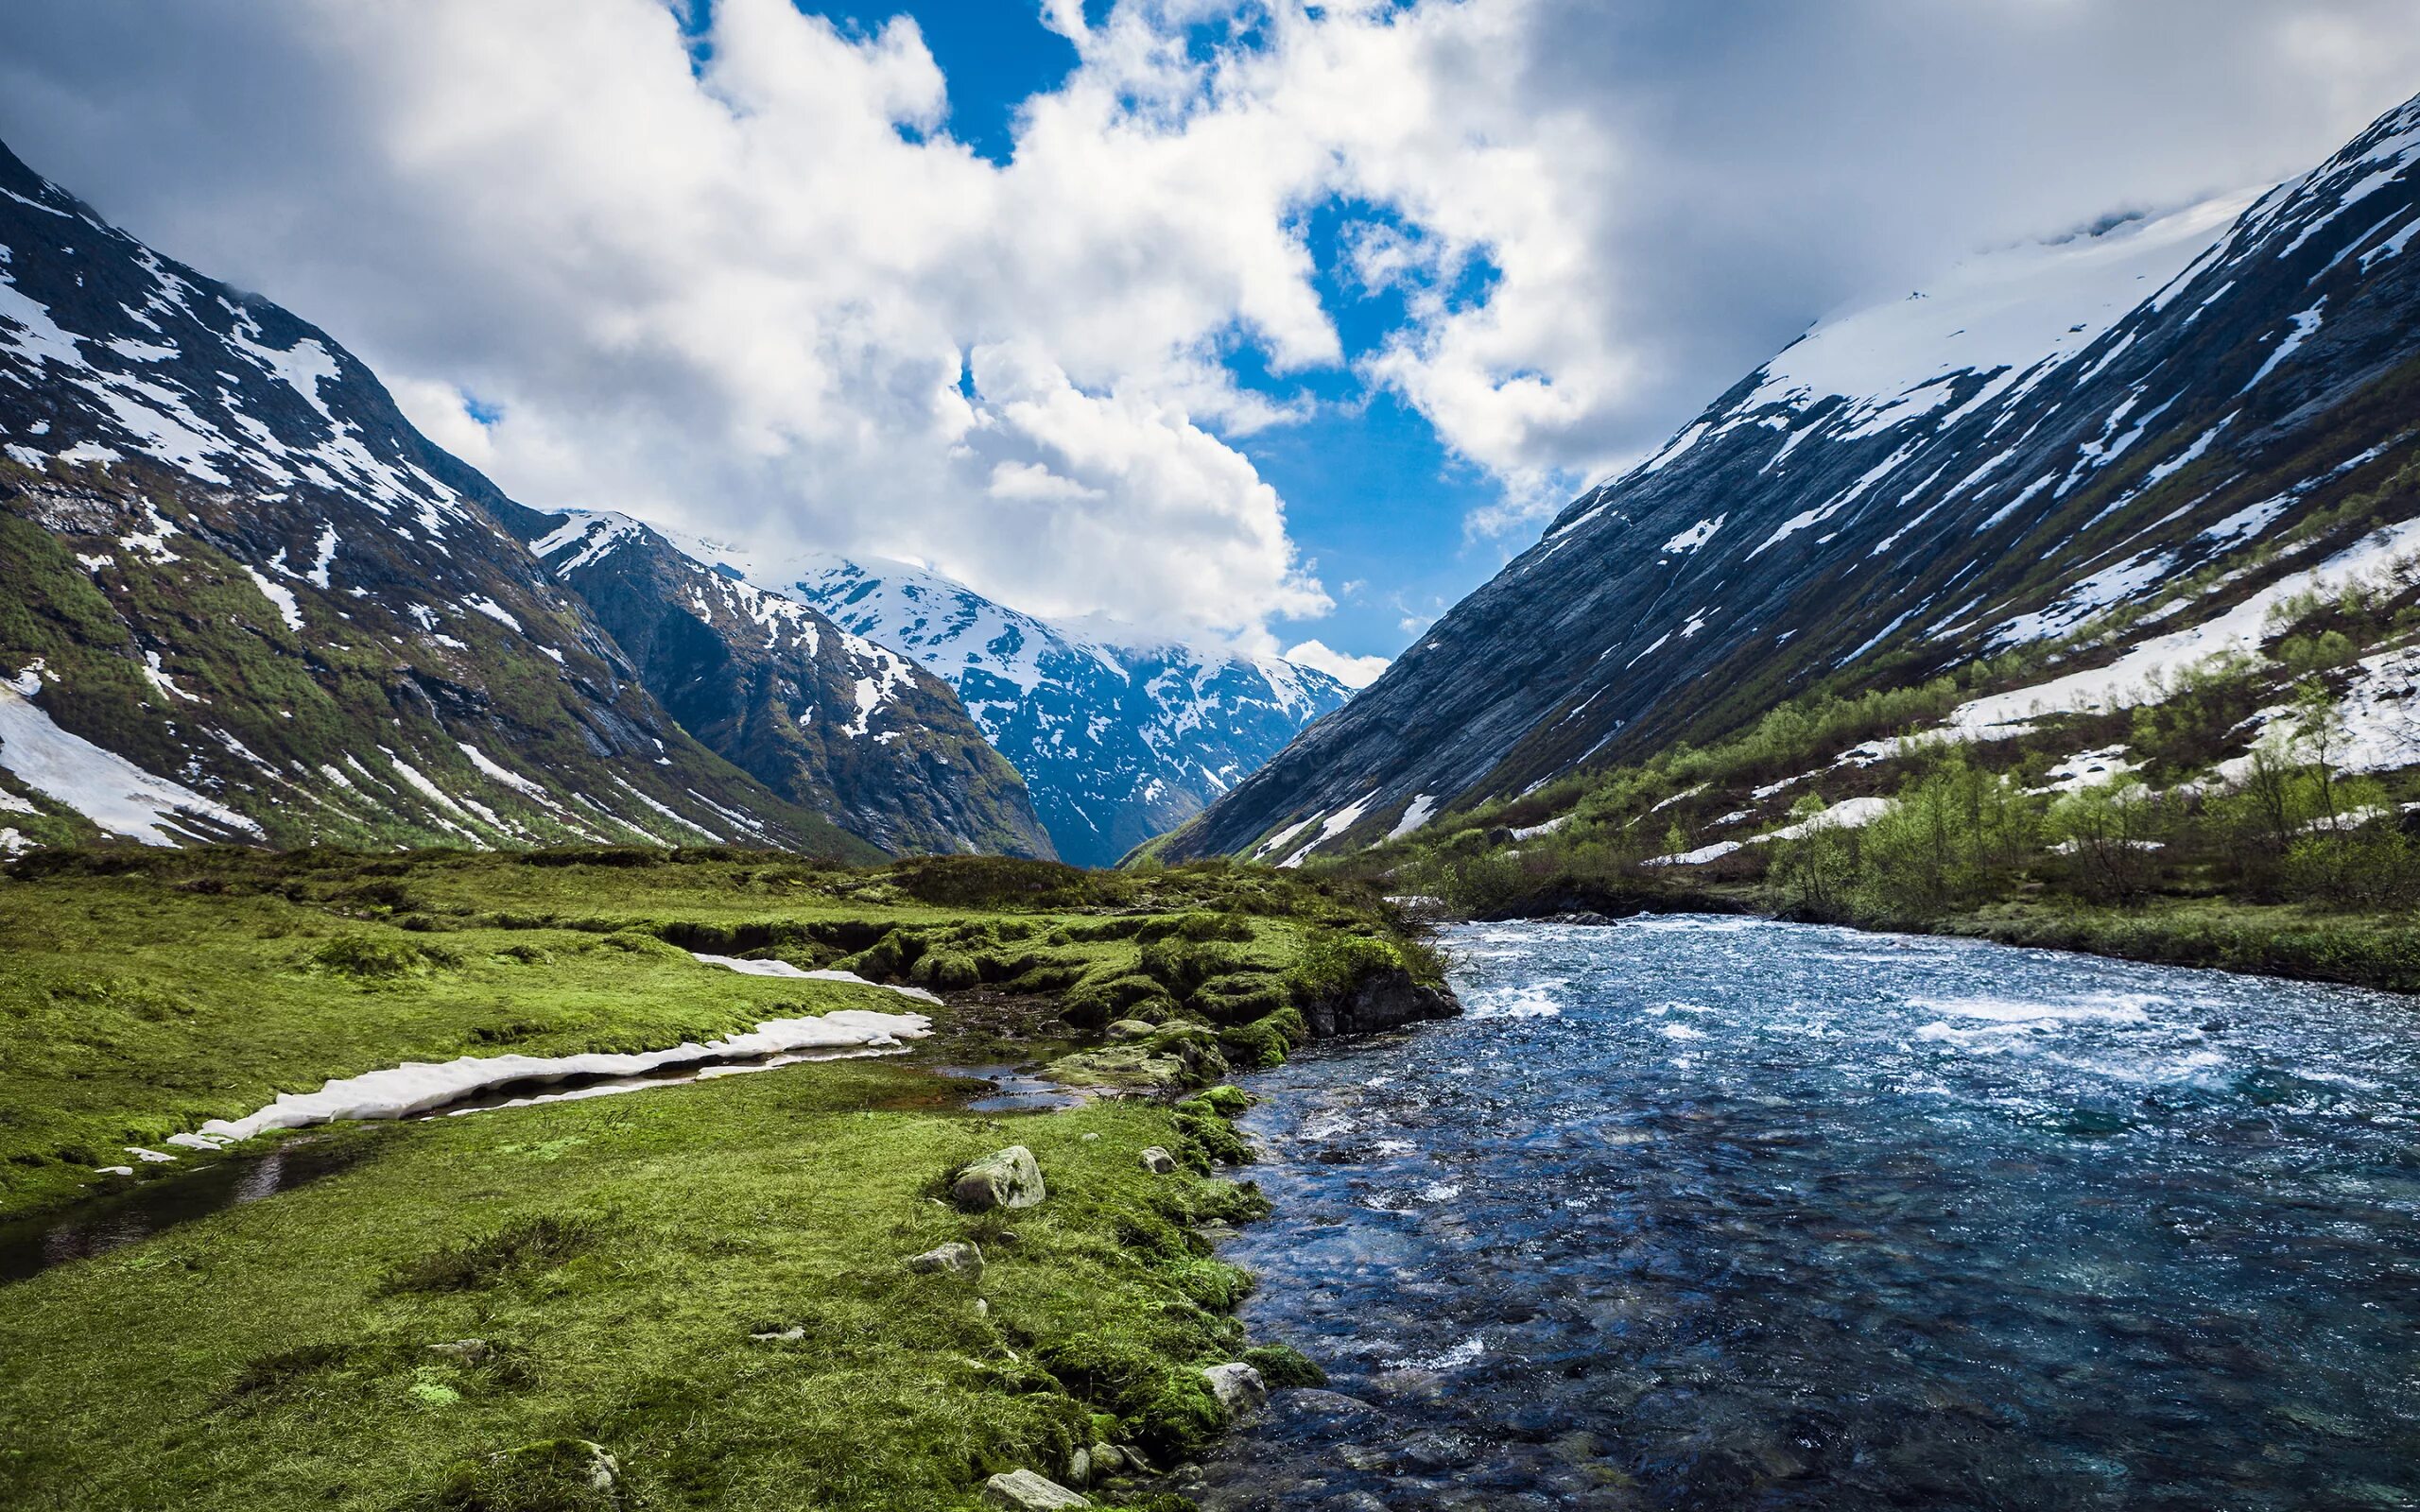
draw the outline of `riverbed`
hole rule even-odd
[[[1730,919],[1681,917],[1599,926],[1480,925],[1448,933],[1465,1019],[1367,1042],[1318,1046],[1251,1084],[1264,1100],[1248,1120],[1278,1214],[1222,1251],[1263,1278],[1247,1321],[1323,1363],[1330,1389],[1289,1393],[1214,1456],[1197,1494],[1207,1508],[2305,1508],[2420,1505],[2420,1010],[2389,995],[1995,946]]]

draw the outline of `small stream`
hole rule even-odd
[[[1246,1319],[1322,1362],[1330,1389],[1281,1393],[1270,1415],[1226,1442],[1195,1492],[1208,1510],[1461,1508],[2378,1508],[2420,1506],[2420,1009],[2387,995],[1997,947],[1737,919],[1677,918],[1602,926],[1474,925],[1451,932],[1467,1018],[1375,1041],[1318,1047],[1253,1082],[1261,1179],[1278,1209],[1224,1251],[1263,1277]]]

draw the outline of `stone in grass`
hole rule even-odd
[[[1029,1148],[1014,1144],[984,1158],[962,1170],[953,1183],[952,1194],[959,1206],[971,1211],[1034,1207],[1047,1196],[1042,1174]]]
[[[906,1263],[910,1270],[922,1273],[948,1272],[971,1280],[978,1280],[983,1273],[984,1261],[978,1246],[970,1243],[953,1241],[943,1244],[931,1250],[910,1257]]]
[[[1140,1164],[1146,1171],[1155,1175],[1167,1175],[1174,1173],[1178,1168],[1178,1162],[1168,1150],[1163,1147],[1155,1145],[1144,1149],[1140,1154]]]
[[[1216,1400],[1231,1416],[1243,1417],[1257,1412],[1267,1401],[1268,1390],[1261,1373],[1250,1364],[1235,1362],[1203,1368],[1201,1375]]]
[[[1093,1504],[1087,1498],[1029,1469],[993,1475],[984,1485],[984,1498],[991,1504],[1026,1512],[1049,1512],[1062,1508],[1087,1507]]]
[[[486,1360],[493,1350],[485,1339],[468,1338],[460,1340],[426,1345],[426,1352],[445,1357],[464,1366],[475,1366]]]
[[[606,1512],[622,1507],[619,1468],[614,1456],[594,1441],[555,1438],[454,1465],[447,1474],[445,1504],[482,1507],[544,1507],[567,1512]]]

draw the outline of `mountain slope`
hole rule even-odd
[[[484,478],[418,435],[371,372],[325,335],[281,309],[153,253],[0,149],[0,568],[10,587],[0,606],[0,849],[117,834],[157,844],[201,839],[372,845],[730,841],[872,857],[876,848],[781,797],[692,739],[639,682],[622,650],[498,523],[528,517]]]
[[[687,548],[753,581],[815,607],[854,633],[907,653],[952,685],[991,741],[1022,773],[1062,858],[1080,865],[1112,866],[1132,848],[1185,821],[1253,770],[1309,723],[1343,704],[1351,691],[1324,673],[1271,657],[1253,657],[1120,634],[1116,627],[1060,625],[1006,608],[946,577],[894,561],[857,562],[824,554],[765,561],[729,548],[691,541]]]
[[[1904,681],[2118,616],[2162,588],[2215,565],[2209,595],[2165,610],[2185,626],[2224,610],[2296,565],[2264,557],[2263,542],[2354,500],[2339,531],[2306,543],[2345,542],[2399,516],[2372,490],[2411,458],[2420,377],[2419,100],[2388,114],[2325,165],[2244,205],[2223,201],[1974,261],[1928,292],[1824,324],[1719,399],[1653,459],[1576,499],[1535,545],[1460,605],[1345,710],[1316,726],[1164,848],[1172,856],[1251,850],[1286,858],[1409,832],[1454,805],[1522,791],[1567,772],[1737,730],[1801,690],[1847,675]]]
[[[640,680],[687,730],[778,793],[891,851],[977,851],[1050,857],[1054,851],[1017,773],[988,743],[948,687],[908,658],[843,630],[815,610],[702,565],[645,524],[620,514],[568,512],[531,546],[557,580],[573,590],[635,664]]]

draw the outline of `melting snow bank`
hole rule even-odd
[[[875,983],[853,972],[833,969],[803,970],[786,961],[775,959],[746,959],[692,952],[693,956],[702,963],[721,967],[745,974],[793,979],[823,981],[869,987],[940,1006],[942,1001],[938,995],[925,988]]]
[[[154,775],[112,751],[61,729],[26,695],[28,687],[40,688],[33,670],[0,685],[0,765],[36,791],[82,815],[106,831],[157,846],[169,846],[189,835],[208,835],[208,825],[196,825],[195,816],[258,838],[262,832],[253,820],[199,793]]]
[[[640,1054],[593,1053],[553,1057],[514,1055],[460,1057],[444,1063],[415,1062],[329,1082],[315,1093],[283,1093],[272,1103],[240,1121],[215,1120],[202,1125],[201,1134],[223,1141],[244,1140],[265,1131],[347,1120],[398,1119],[425,1112],[500,1087],[560,1081],[574,1077],[635,1076],[683,1064],[773,1056],[812,1049],[896,1047],[901,1040],[921,1038],[929,1032],[930,1021],[921,1014],[889,1014],[861,1010],[838,1010],[823,1016],[767,1021],[749,1033]]]

